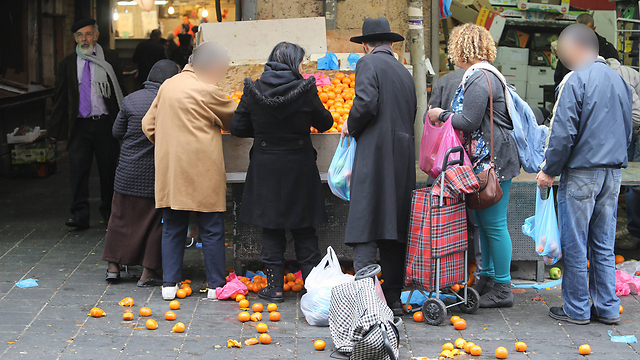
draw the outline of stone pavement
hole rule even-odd
[[[234,301],[210,301],[196,293],[181,301],[182,307],[176,311],[178,320],[186,324],[186,332],[179,334],[170,332],[174,322],[165,321],[163,315],[169,304],[162,300],[160,289],[140,289],[125,275],[122,284],[107,285],[104,280],[106,265],[101,258],[106,227],[94,218],[90,229],[85,231],[69,231],[63,224],[66,218],[69,199],[67,168],[63,165],[58,174],[46,179],[0,179],[0,359],[150,359],[154,358],[197,359],[329,359],[333,346],[328,328],[318,328],[307,325],[299,307],[300,295],[289,294],[285,303],[278,306],[283,318],[278,322],[263,321],[269,325],[272,344],[230,349],[225,346],[228,339],[243,340],[257,335],[253,323],[242,324],[237,320],[238,306]],[[582,326],[558,323],[547,316],[548,308],[561,303],[559,287],[549,290],[528,290],[516,292],[516,306],[508,309],[481,309],[474,315],[463,315],[455,308],[452,314],[463,316],[468,322],[467,330],[457,331],[449,324],[436,327],[414,322],[406,315],[401,330],[401,359],[426,356],[436,359],[443,343],[462,337],[483,347],[483,354],[477,359],[493,359],[495,347],[504,346],[510,351],[508,359],[580,359],[577,349],[580,344],[589,343],[593,352],[587,359],[639,359],[640,344],[611,343],[606,330],[612,330],[615,335],[640,334],[640,305],[638,296],[628,296],[621,298],[625,310],[620,325],[606,326],[598,323]],[[203,264],[200,250],[192,248],[186,251],[184,277],[192,280],[195,291],[203,281]],[[133,297],[136,303],[133,309],[136,316],[132,322],[122,321],[123,308],[117,302],[127,296]],[[160,327],[153,331],[142,328],[146,319],[137,316],[141,306],[149,306]],[[516,278],[533,279],[533,264],[518,263],[513,273]],[[13,283],[25,278],[38,278],[39,287],[25,289],[17,288]],[[87,315],[93,306],[100,306],[108,315],[103,318],[93,318]],[[513,349],[515,341],[525,341],[528,345],[527,353],[516,353]],[[312,348],[315,339],[327,341],[327,349],[320,353]],[[92,178],[92,202],[95,207],[98,200],[97,179]],[[252,293],[249,298],[253,304],[257,297]]]

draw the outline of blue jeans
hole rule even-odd
[[[495,283],[510,284],[511,280],[510,272],[512,251],[512,242],[508,231],[507,218],[507,212],[509,200],[509,192],[511,184],[511,180],[500,183],[503,193],[502,199],[496,204],[485,210],[478,210],[474,212],[474,216],[477,223],[480,237],[481,245],[482,266],[481,275],[490,277],[494,277]]]
[[[173,210],[169,208],[164,208],[163,214],[162,253],[163,275],[163,282],[177,283],[183,280],[182,276],[183,260],[185,245],[189,222],[189,211]],[[204,212],[196,212],[205,264],[206,276],[210,289],[225,285],[225,253],[223,212],[202,213]]]
[[[615,260],[614,249],[618,198],[621,184],[621,169],[592,169],[586,170],[568,169],[563,172],[560,181],[558,191],[559,227],[563,254],[564,272],[562,283],[562,296],[565,302],[564,311],[571,319],[584,320],[591,318],[590,296],[593,303],[595,315],[606,318],[618,318],[620,301],[615,294]],[[587,269],[587,256],[590,262],[590,270]]]
[[[638,187],[626,186],[625,195],[627,218],[627,229],[631,235],[637,238],[640,238],[640,191]],[[633,162],[631,161],[640,162],[640,141],[639,137],[634,137],[628,148],[628,161]]]

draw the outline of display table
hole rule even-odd
[[[227,182],[231,188],[233,206],[232,210],[234,231],[234,258],[236,269],[240,269],[242,261],[260,260],[261,244],[261,228],[238,222],[238,216],[246,174],[249,163],[249,152],[254,139],[241,139],[223,133],[223,147],[227,177]],[[533,215],[535,211],[536,193],[536,175],[523,172],[513,180],[510,192],[508,219],[508,226],[513,244],[512,261],[537,261],[536,281],[541,282],[544,276],[544,261],[535,251],[534,241],[522,233],[522,225],[525,219]],[[331,245],[341,260],[352,260],[352,249],[344,244],[344,235],[349,207],[349,203],[338,198],[331,193],[329,186],[324,184],[325,202],[329,221],[317,227],[320,248],[322,252]],[[322,180],[326,183],[327,171],[340,138],[340,134],[310,134],[313,144],[318,153],[317,162]],[[630,163],[629,168],[622,170],[622,185],[640,185],[640,163]],[[416,188],[428,187],[429,177],[420,170],[416,161]],[[287,250],[284,257],[289,260],[295,260],[295,255],[293,239],[287,233]]]

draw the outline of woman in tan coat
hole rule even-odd
[[[223,78],[228,68],[228,57],[225,49],[214,43],[205,42],[195,49],[190,62],[181,73],[166,81],[160,88],[157,96],[142,122],[143,132],[155,145],[155,169],[156,175],[155,190],[156,208],[162,208],[164,225],[162,238],[163,296],[165,300],[174,299],[181,280],[185,237],[187,233],[189,212],[196,212],[202,241],[206,272],[209,287],[208,298],[215,298],[215,288],[225,284],[225,271],[223,213],[226,209],[226,179],[222,147],[221,129],[228,130],[231,118],[237,106],[235,102],[227,98],[220,88],[214,85]]]

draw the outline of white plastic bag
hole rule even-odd
[[[314,326],[328,326],[329,311],[331,295],[331,289],[336,286],[350,281],[354,281],[354,277],[350,275],[342,273],[340,265],[334,250],[329,246],[327,249],[327,255],[322,259],[318,265],[314,267],[306,279],[305,286],[307,293],[302,296],[300,306],[303,313],[308,323]]]

